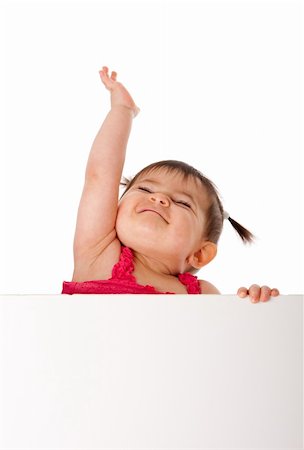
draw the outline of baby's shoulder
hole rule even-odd
[[[220,292],[214,285],[207,281],[203,280],[198,280],[200,284],[201,293],[204,294],[220,294]]]

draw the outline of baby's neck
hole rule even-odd
[[[158,260],[154,258],[148,257],[147,256],[133,251],[134,258],[133,259],[135,269],[138,273],[142,273],[148,276],[153,277],[157,277],[165,279],[171,278],[176,276],[170,269],[166,262]]]
[[[168,267],[162,262],[155,261],[154,259],[147,258],[146,256],[133,252],[134,256],[133,260],[134,264],[134,270],[133,274],[135,277],[138,284],[143,285],[151,285],[159,291],[162,292],[166,292],[168,291],[180,294],[187,294],[187,290],[185,286],[179,281],[177,274],[171,273]]]

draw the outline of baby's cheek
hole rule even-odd
[[[194,241],[193,236],[193,229],[190,224],[186,226],[181,226],[180,224],[178,228],[174,230],[174,237],[173,235],[174,240],[174,244],[175,246],[180,248],[187,249],[192,246]]]
[[[127,233],[126,234],[127,228],[127,224],[125,220],[124,219],[124,215],[121,209],[119,207],[116,219],[116,224],[115,226],[117,235],[119,240],[123,243]]]

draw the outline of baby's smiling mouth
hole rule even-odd
[[[166,224],[167,223],[169,222],[157,211],[153,209],[147,208],[146,208],[141,211],[140,212],[140,213],[145,212],[153,212],[157,214],[164,220],[165,220]]]

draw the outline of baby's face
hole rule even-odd
[[[186,258],[192,253],[200,248],[202,242],[205,219],[204,206],[208,203],[206,191],[199,181],[189,178],[186,182],[180,174],[168,174],[165,170],[158,169],[146,175],[142,175],[124,195],[119,203],[116,227],[118,237],[123,244],[138,252],[157,258],[164,258],[174,272],[184,271]]]

